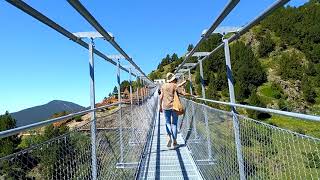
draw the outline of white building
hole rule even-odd
[[[164,84],[166,82],[165,79],[155,79],[154,82],[155,84],[160,85]]]

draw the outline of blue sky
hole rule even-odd
[[[54,99],[70,101],[85,106],[89,106],[89,82],[88,51],[83,48],[4,1],[0,1],[0,32],[1,36],[0,53],[0,115],[6,111],[13,112],[29,107],[46,103]],[[185,53],[187,45],[191,43],[195,44],[199,40],[202,30],[208,28],[229,0],[174,1],[170,0],[154,1],[146,0],[134,1],[115,0],[111,1],[81,1],[105,28],[108,31],[113,33],[117,42],[134,60],[144,72],[149,73],[155,68],[166,54],[176,53],[180,56]],[[72,32],[87,31],[95,30],[64,0],[47,1],[27,0],[27,3]],[[261,0],[257,1],[247,0],[242,0],[230,15],[220,26],[241,26],[247,23],[274,2],[274,0]],[[113,88],[116,84],[116,68],[96,55],[95,59],[96,91],[96,102],[101,101]],[[107,54],[116,54],[116,51],[105,41],[96,39],[96,48]],[[306,0],[294,0],[289,4],[296,5],[303,4]],[[128,73],[121,72],[121,79],[128,79]],[[129,63],[122,61],[124,65]]]

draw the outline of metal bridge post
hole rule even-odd
[[[129,76],[130,88],[129,86],[130,90],[130,104],[131,116],[131,120],[133,120],[133,101],[132,86],[132,78],[131,71],[132,73],[131,68],[130,66],[129,71]],[[133,127],[133,122],[132,124],[132,129]]]
[[[143,78],[142,80],[142,87],[144,88],[142,88],[143,102],[145,101],[145,83]]]
[[[136,83],[137,81],[136,85],[137,85],[136,89],[136,93],[137,97],[136,96],[137,100],[137,105],[141,104],[138,102],[140,101],[139,96],[139,77],[137,74],[137,76]]]
[[[237,153],[237,158],[239,166],[239,169],[240,179],[243,180],[245,179],[244,167],[242,154],[240,136],[240,130],[239,123],[235,106],[231,106],[232,108],[233,122],[233,126],[234,130],[236,147]],[[225,58],[226,62],[227,74],[228,83],[230,100],[231,103],[235,103],[234,84],[234,83],[231,66],[230,55],[229,44],[228,39],[225,39],[223,40],[224,44]]]
[[[205,121],[206,132],[208,137],[207,138],[207,143],[208,157],[208,161],[211,161],[212,160],[212,156],[211,141],[210,133],[209,128],[208,117],[207,113],[207,109],[203,104],[203,109]],[[202,60],[199,60],[200,72],[201,83],[202,93],[202,98],[206,99],[205,93],[204,76],[203,71],[203,67]]]
[[[192,97],[193,95],[192,84],[191,71],[192,70],[188,69],[189,83],[190,81],[189,85],[190,83],[190,93]]]
[[[207,144],[208,156],[208,160],[211,161],[212,161],[212,154],[211,143],[211,139],[210,134],[208,121],[207,108],[203,105],[204,116],[205,120],[206,132],[208,137],[207,138]]]
[[[199,60],[200,74],[200,76],[201,80],[200,78],[202,93],[202,98],[206,99],[204,98],[206,98],[205,91],[204,78],[203,71],[203,67],[202,60]]]
[[[139,82],[140,88],[139,92],[141,101],[140,100],[140,105],[144,104],[142,103],[143,101],[143,91],[142,93],[143,88],[142,83],[142,79],[140,75]]]
[[[194,103],[191,103],[192,113],[192,119],[193,121],[192,120],[193,127],[194,139],[195,143],[198,139],[196,124],[195,112]],[[190,91],[190,95],[193,96],[193,92],[192,88],[193,84],[192,83],[191,71],[192,70],[188,69],[188,75],[189,81],[190,87],[189,85]]]
[[[131,116],[131,143],[133,142],[134,134],[134,130],[133,115],[133,101],[132,86],[132,77],[131,72],[132,74],[131,66],[129,69],[129,78],[130,88],[129,86],[130,90],[130,108],[131,112],[130,110]]]
[[[143,85],[144,89],[143,87],[144,96],[144,100],[146,100],[147,96],[146,95],[146,83],[144,79],[143,82],[144,87]]]
[[[123,161],[123,142],[122,121],[122,110],[121,97],[120,76],[120,61],[118,58],[117,65],[117,74],[118,90],[118,102],[121,103],[117,106],[119,106],[119,115],[120,131],[120,162],[122,165]]]
[[[96,122],[95,111],[92,111],[91,114],[91,145],[92,157],[91,155],[92,163],[91,167],[92,173],[92,179],[95,180],[97,179],[97,166],[96,147]],[[94,59],[93,50],[94,46],[93,39],[91,39],[91,41],[89,44],[89,61],[90,81],[90,99],[91,109],[94,109],[95,107],[95,91],[94,72]]]
[[[144,91],[144,80],[141,78],[140,78],[142,90],[141,95],[142,93],[142,104],[144,101],[145,96]]]

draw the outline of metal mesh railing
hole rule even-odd
[[[59,136],[45,140],[44,134],[48,135],[47,130],[39,130],[39,134],[35,136],[35,142],[29,147],[16,153],[0,158],[0,179],[91,179],[91,155],[90,120],[80,126],[66,132]],[[96,138],[97,160],[97,171],[99,179],[133,179],[139,166],[140,158],[144,150],[145,144],[148,138],[150,128],[154,120],[153,115],[155,112],[154,108],[157,106],[157,96],[152,96],[140,105],[134,105],[131,110],[130,105],[122,105],[121,112],[121,120],[119,115],[120,109],[114,109],[112,113],[106,111],[102,112],[97,112],[97,118],[96,122],[97,126]],[[62,130],[52,126],[52,132]]]
[[[316,179],[320,178],[320,139],[300,134],[273,126],[242,116],[238,116],[240,124],[240,131],[243,156],[245,165],[246,176],[262,179]]]
[[[239,115],[237,115],[239,121],[241,146],[245,175],[247,179],[318,179],[320,176],[320,139],[300,134],[273,126],[262,122]],[[232,113],[212,108],[208,106],[185,99],[181,99],[185,107],[186,111],[185,115],[179,118],[180,130],[202,175],[206,179],[238,179],[240,178],[233,127]]]

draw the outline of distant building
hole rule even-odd
[[[155,79],[154,82],[155,84],[160,85],[164,84],[166,82],[165,79]]]

